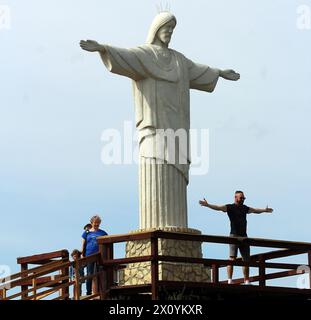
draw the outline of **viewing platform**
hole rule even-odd
[[[5,300],[21,299],[26,300],[38,300],[42,299],[55,300],[89,300],[93,299],[108,300],[113,299],[132,300],[223,300],[236,298],[248,300],[257,299],[295,299],[300,301],[311,299],[310,279],[311,257],[311,243],[263,239],[231,237],[210,235],[202,235],[157,230],[153,231],[98,237],[99,253],[81,259],[76,262],[69,261],[69,252],[65,250],[19,258],[17,262],[21,267],[21,272],[12,275],[5,279],[1,279],[0,294],[0,299]],[[176,255],[166,255],[160,254],[159,245],[163,239],[167,240],[197,242],[210,246],[217,244],[247,244],[251,247],[269,248],[274,250],[252,255],[248,263],[244,262],[239,258],[235,261],[223,259],[205,258],[198,258]],[[166,279],[159,271],[162,262],[175,264],[201,265],[208,269],[210,276],[209,281],[176,281]],[[142,241],[150,241],[150,254],[133,257],[115,258],[114,253],[115,244]],[[240,278],[233,279],[233,284],[227,284],[226,279],[222,280],[220,271],[228,265],[232,265],[240,267],[247,265],[258,270],[258,274],[249,278],[253,285],[243,285],[244,280]],[[302,274],[306,277],[309,288],[303,289],[280,286],[271,286],[266,282],[270,280],[284,278]],[[140,263],[147,263],[146,268],[150,268],[150,277],[148,269],[144,274],[143,283],[127,284],[124,280],[124,270],[132,266],[136,267]],[[82,296],[80,289],[87,278],[93,278],[95,285],[95,292],[89,296]],[[90,276],[80,277],[78,270],[95,261],[98,267],[95,273]],[[274,259],[287,258],[302,254],[306,257],[303,269],[301,263],[278,262]],[[75,277],[70,277],[69,270],[71,266],[75,271]],[[271,269],[276,269],[272,272],[267,272]]]

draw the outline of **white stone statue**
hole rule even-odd
[[[238,80],[241,76],[232,70],[221,70],[193,62],[180,53],[168,47],[177,21],[174,15],[168,12],[161,12],[155,17],[150,28],[146,44],[130,49],[119,48],[108,45],[103,45],[92,40],[80,41],[81,49],[92,52],[99,52],[102,60],[109,71],[132,79],[135,104],[136,123],[139,139],[139,195],[140,229],[175,227],[187,228],[187,189],[190,160],[189,140],[190,116],[190,101],[189,97],[190,89],[195,89],[210,92],[214,90],[219,77],[229,80]],[[167,141],[159,148],[157,144],[157,132],[170,129],[176,130],[181,129],[186,133],[181,144],[174,144],[174,148],[169,148]],[[171,161],[170,157],[171,151],[175,152],[175,161]]]

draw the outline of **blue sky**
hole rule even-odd
[[[16,272],[15,257],[66,248],[80,247],[81,228],[95,212],[103,217],[103,228],[110,234],[125,233],[138,227],[138,165],[103,165],[100,158],[102,146],[101,133],[108,128],[114,128],[122,131],[124,120],[134,121],[134,110],[130,80],[108,73],[97,54],[84,53],[79,46],[80,39],[94,39],[102,43],[131,47],[144,43],[159,1],[77,1],[1,0],[0,5],[8,5],[11,13],[11,29],[0,31],[0,68],[1,90],[0,115],[0,189],[1,223],[0,244],[0,264],[8,264]],[[193,91],[191,95],[191,127],[197,129],[208,128],[210,133],[209,173],[202,176],[191,176],[188,190],[189,226],[200,229],[205,234],[227,235],[229,231],[228,217],[198,206],[198,200],[204,196],[212,203],[221,204],[232,202],[235,189],[244,189],[247,199],[245,203],[255,207],[271,206],[276,211],[271,215],[254,215],[249,217],[249,236],[266,238],[311,241],[310,232],[311,219],[309,209],[310,185],[310,78],[311,74],[310,45],[311,30],[297,29],[297,7],[302,4],[311,6],[311,0],[292,1],[266,0],[252,2],[241,0],[232,2],[223,0],[213,1],[198,0],[190,2],[170,0],[170,6],[178,21],[170,46],[195,61],[219,68],[233,68],[241,74],[240,82],[227,82],[221,78],[213,94]],[[226,257],[227,247],[206,249],[213,256]]]

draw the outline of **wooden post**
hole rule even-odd
[[[114,282],[114,268],[116,267],[112,265],[112,267],[111,265],[107,271],[107,278],[108,284],[107,282],[108,291],[113,284]],[[114,256],[113,243],[109,243],[107,246],[106,251],[107,249],[107,259],[109,260],[113,260]]]
[[[66,279],[62,281],[62,284],[69,283],[70,279],[69,278],[69,266],[62,268],[60,273],[61,277],[67,277]],[[67,296],[66,300],[67,299],[69,298],[69,286],[67,286],[61,289],[61,296]],[[69,262],[69,255],[68,251],[62,253],[62,262],[67,263],[65,262]]]
[[[107,266],[103,266],[102,279],[100,291],[101,298],[102,300],[106,300],[107,298],[108,285],[107,287],[108,281]],[[105,243],[99,246],[101,255],[101,262],[104,263],[107,259],[108,261],[107,251],[108,253],[107,247],[109,246]]]
[[[266,281],[265,266],[265,259],[263,255],[260,255],[259,258],[259,285],[260,287],[264,287],[266,285]]]
[[[80,280],[79,263],[79,259],[77,259],[76,261],[75,259],[74,265],[75,275],[74,273],[75,279],[74,294],[75,300],[80,300],[81,293],[80,286]]]
[[[23,300],[27,298],[28,297],[28,293],[24,291],[27,291],[28,289],[28,285],[22,285],[21,288],[22,294],[21,299]],[[27,263],[23,263],[22,265],[21,263],[21,272],[28,270],[28,265]]]
[[[2,290],[2,299],[6,299],[7,294],[6,296],[6,290],[8,289],[4,288]]]
[[[308,269],[309,275],[309,289],[311,289],[311,251],[308,251],[308,263],[309,271]]]
[[[32,285],[33,289],[32,293],[35,297],[37,293],[37,287],[36,278],[32,279]],[[36,296],[35,298],[34,296],[34,300],[37,300]]]
[[[219,266],[217,264],[213,264],[212,267],[212,282],[214,283],[218,283],[219,281]]]
[[[153,235],[151,238],[151,253],[152,257],[151,264],[151,286],[152,300],[157,300],[159,299],[158,294],[158,285],[159,277],[158,258],[158,237]]]

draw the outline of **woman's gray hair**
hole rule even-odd
[[[90,221],[92,224],[95,220],[99,220],[101,223],[101,219],[99,215],[95,215],[91,217]]]

